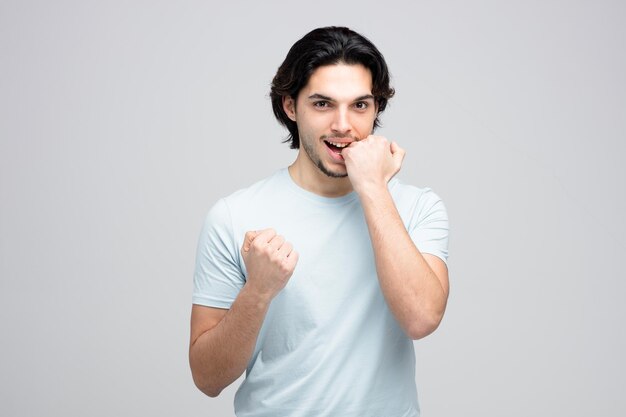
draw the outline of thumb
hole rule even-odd
[[[406,153],[404,149],[402,149],[395,141],[391,143],[390,148],[392,154],[393,160],[400,164],[401,164],[403,160]]]
[[[242,249],[244,252],[248,252],[252,243],[252,242],[260,232],[261,231],[250,231],[245,234],[244,241]]]

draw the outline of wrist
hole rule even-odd
[[[355,190],[360,197],[370,197],[374,198],[381,195],[388,193],[388,188],[386,182],[372,182],[368,183],[362,184],[357,187],[353,186]]]
[[[244,285],[240,292],[240,296],[242,296],[250,303],[256,306],[261,309],[266,309],[271,302],[274,296],[268,293],[261,291],[256,288],[248,280]]]

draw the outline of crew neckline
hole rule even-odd
[[[307,190],[298,185],[291,176],[287,167],[286,167],[279,170],[279,175],[287,184],[290,190],[299,195],[310,200],[320,203],[333,205],[340,204],[344,204],[355,200],[358,196],[354,190],[342,196],[336,197],[328,197],[322,196]]]

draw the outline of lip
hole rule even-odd
[[[337,143],[342,144],[350,144],[356,141],[354,140],[336,140],[333,138],[323,138],[324,141],[329,142]]]
[[[324,143],[323,145],[330,157],[334,162],[338,162],[343,164],[344,162],[343,156],[341,154],[334,152]],[[350,142],[337,142],[333,141],[333,142],[338,143],[352,143]]]
[[[350,144],[355,141],[340,141],[334,140],[324,139],[324,141],[335,143],[346,144]]]

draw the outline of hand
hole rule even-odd
[[[260,231],[250,231],[245,234],[244,242],[241,249],[241,253],[248,273],[247,284],[262,296],[271,299],[286,285],[294,270],[299,256],[290,243],[285,241],[284,237],[279,235],[272,229],[267,229]]]
[[[345,162],[348,176],[354,189],[359,194],[371,187],[386,187],[388,182],[400,169],[406,152],[395,142],[389,143],[385,137],[371,135],[364,139],[351,143],[349,147],[344,148],[341,153]]]

